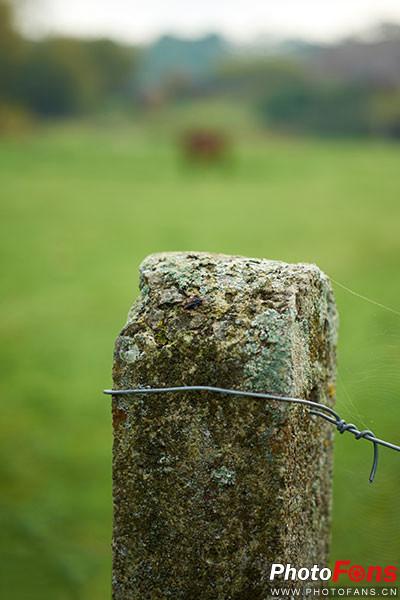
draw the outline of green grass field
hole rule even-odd
[[[183,166],[170,132],[152,127],[101,131],[81,126],[48,129],[20,139],[4,139],[0,142],[1,246],[3,264],[1,306],[1,466],[1,597],[6,599],[99,600],[110,596],[111,478],[111,433],[109,400],[100,393],[110,384],[113,341],[137,292],[137,268],[144,255],[161,250],[195,249],[271,258],[297,262],[314,261],[333,278],[360,293],[400,311],[400,193],[399,146],[375,142],[330,142],[243,136],[236,140],[233,159],[227,167],[202,170]],[[341,319],[339,355],[338,406],[344,418],[376,430],[376,434],[399,443],[400,391],[400,317],[335,287]],[[382,448],[380,468],[374,486],[367,483],[373,449],[365,442],[338,435],[336,445],[332,559],[350,559],[363,565],[393,563],[400,555],[400,522],[398,511],[400,456]]]

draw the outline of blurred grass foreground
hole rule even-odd
[[[398,307],[399,208],[399,149],[394,145],[273,140],[242,141],[233,173],[184,171],[166,135],[155,140],[149,130],[104,133],[83,129],[54,129],[24,140],[0,142],[0,171],[2,195],[2,234],[0,240],[3,259],[1,382],[3,403],[1,433],[2,596],[8,598],[105,598],[109,595],[111,516],[111,432],[109,402],[100,392],[109,385],[113,342],[136,292],[138,263],[148,252],[191,248],[316,263],[338,280],[386,304]],[[339,363],[338,406],[344,418],[372,428],[386,439],[398,440],[399,390],[400,318],[336,288],[341,319]],[[376,484],[368,486],[371,451],[367,444],[337,438],[332,559],[348,557],[360,564],[398,560],[400,545],[398,456],[383,450]]]
[[[298,64],[307,70],[336,49],[296,49],[296,53],[251,64],[240,56],[240,65],[224,64],[225,79],[212,74],[211,64],[223,49],[214,37],[202,69],[192,67],[193,79],[167,77],[162,84],[155,49],[134,49],[137,73],[127,87],[102,83],[109,90],[66,108],[67,92],[62,87],[82,61],[74,57],[61,72],[58,52],[48,51],[48,44],[56,44],[62,54],[80,41],[26,41],[10,27],[0,37],[1,102],[9,123],[0,136],[1,246],[3,266],[1,373],[2,410],[1,429],[1,595],[3,599],[96,600],[109,597],[111,564],[111,431],[109,401],[101,393],[110,383],[113,342],[137,293],[137,268],[143,257],[154,251],[191,249],[257,256],[293,262],[314,261],[333,278],[368,297],[399,310],[400,190],[397,101],[396,72],[364,76],[353,98],[342,74],[332,89],[317,76],[318,69],[300,75]],[[345,419],[374,430],[377,435],[398,443],[399,399],[400,317],[335,286],[341,320],[339,353],[338,408]],[[336,440],[332,561],[347,559],[359,564],[397,564],[400,553],[400,522],[397,511],[400,488],[398,456],[383,449],[376,484],[368,485],[371,448],[344,436]],[[231,152],[227,161],[199,165],[185,162],[179,140],[182,132],[203,126],[228,133]],[[19,97],[22,71],[8,66],[13,61],[36,61],[29,86],[40,88],[44,97],[33,103],[25,93]],[[393,30],[366,46],[399,48],[397,35]],[[15,75],[13,91],[5,89],[3,73]],[[192,56],[195,66],[202,51],[194,44]],[[361,111],[365,99],[377,112]],[[53,63],[50,75],[39,58]],[[6,46],[17,38],[23,47]],[[318,116],[320,106],[327,117]]]

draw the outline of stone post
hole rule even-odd
[[[113,463],[114,526],[113,533],[113,600],[255,600],[268,598],[270,566],[273,562],[303,566],[326,565],[329,549],[333,430],[328,423],[307,415],[304,406],[206,393],[165,394],[158,396],[113,397],[114,450]],[[140,297],[131,309],[127,322],[116,342],[113,373],[114,389],[147,386],[207,385],[296,396],[333,405],[335,390],[335,356],[337,317],[330,281],[316,266],[212,254],[189,252],[156,254],[145,259],[140,268]]]

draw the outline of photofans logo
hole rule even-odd
[[[399,593],[398,587],[392,585],[397,582],[398,570],[395,565],[370,565],[365,567],[357,564],[351,564],[350,560],[336,561],[333,570],[318,565],[297,568],[289,564],[274,563],[271,567],[269,578],[271,582],[270,595],[282,598],[286,597],[293,598],[300,596],[336,596],[340,597],[363,596],[397,597]]]

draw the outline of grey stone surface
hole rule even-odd
[[[256,600],[268,597],[269,567],[273,561],[301,566],[326,565],[329,545],[333,432],[328,423],[306,416],[304,407],[273,402],[200,393],[113,398],[114,449],[113,456],[114,529],[113,534],[113,600],[173,599],[178,600]],[[140,386],[209,385],[297,396],[333,404],[335,392],[336,311],[330,281],[316,266],[193,252],[156,254],[145,259],[140,268],[140,296],[130,311],[127,323],[116,341],[113,375],[115,389]]]

